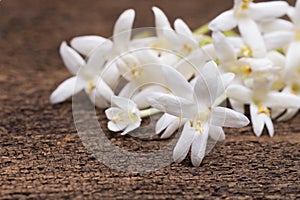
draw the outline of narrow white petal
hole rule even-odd
[[[109,40],[103,37],[98,36],[94,35],[88,35],[86,36],[81,36],[73,38],[70,43],[72,47],[78,51],[80,53],[86,56],[88,56],[94,49],[100,45],[105,42],[108,42]]]
[[[94,89],[89,93],[88,94],[89,98],[94,105],[99,108],[104,109],[110,106],[109,100],[108,102],[104,97],[103,97],[97,94],[95,89]]]
[[[279,108],[272,108],[271,117],[273,119],[277,118],[279,116],[285,112],[285,109]]]
[[[119,108],[115,107],[111,107],[105,110],[106,117],[110,120],[111,120],[115,117],[119,115],[119,114],[123,112],[123,110]]]
[[[276,120],[278,121],[287,121],[291,119],[297,114],[299,109],[287,109],[286,113],[285,113],[280,117]]]
[[[293,80],[291,81],[299,79],[298,71],[300,64],[300,57],[298,52],[300,52],[300,42],[292,42],[289,47],[286,56],[286,66],[285,79],[286,81]]]
[[[266,115],[264,115],[264,119],[267,129],[271,138],[272,137],[274,136],[274,127],[272,121],[270,117]]]
[[[204,131],[202,134],[198,132],[195,133],[195,137],[192,144],[191,153],[191,158],[193,166],[200,166],[201,163],[205,155],[206,148],[208,136],[209,129],[209,125],[208,127],[207,125],[203,127]]]
[[[192,32],[186,23],[181,19],[176,19],[174,23],[174,27],[176,32],[179,34],[184,35],[182,36],[189,37],[190,39],[194,39],[192,38],[194,37]]]
[[[216,54],[221,63],[230,63],[234,62],[237,58],[236,52],[235,52],[234,48],[227,39],[221,32],[213,32],[212,35],[213,41],[215,48]]]
[[[98,78],[96,90],[97,95],[99,95],[103,97],[108,101],[112,100],[111,99],[114,95],[114,93],[110,87],[100,78]]]
[[[109,121],[108,124],[108,128],[110,131],[117,132],[122,130],[126,127],[125,126],[124,124],[118,124],[114,123],[111,121]]]
[[[172,121],[176,119],[177,117],[178,119],[178,117],[165,113],[164,113],[157,122],[156,125],[155,131],[157,135],[158,134],[160,133],[165,129],[166,129],[167,126],[172,123]]]
[[[137,104],[140,109],[142,109],[146,108],[150,106],[148,101],[147,98],[151,96],[152,93],[158,92],[167,93],[167,90],[164,88],[160,86],[156,85],[152,85],[143,89],[132,97],[132,100]]]
[[[88,68],[91,72],[95,74],[100,72],[103,70],[104,66],[104,64],[107,60],[112,49],[112,44],[109,40],[109,42],[102,43],[101,45],[97,47],[93,50],[88,58],[86,68]]]
[[[68,79],[61,83],[51,95],[50,98],[50,102],[53,104],[59,103],[64,101],[73,95],[76,94],[82,90],[83,90],[84,86],[84,83],[79,80],[76,76],[75,76]]]
[[[112,104],[118,106],[118,107],[123,109],[125,110],[129,110],[137,105],[131,100],[130,99],[118,96],[112,96],[111,99]]]
[[[139,121],[136,122],[132,124],[129,124],[126,128],[121,134],[121,135],[125,135],[130,132],[140,127],[141,122]]]
[[[136,91],[137,87],[135,84],[136,83],[130,82],[126,84],[119,93],[118,96],[123,97],[129,98],[133,96]]]
[[[250,4],[248,10],[249,14],[253,20],[264,20],[276,18],[280,17],[286,14],[289,6],[287,2],[281,1],[271,1],[273,2],[268,2],[256,3]]]
[[[163,67],[162,69],[167,82],[167,86],[171,93],[172,92],[174,95],[179,96],[191,100],[193,99],[192,93],[193,95],[193,88],[185,78],[185,77],[173,68],[171,67]]]
[[[166,139],[170,137],[176,130],[180,128],[181,125],[182,127],[182,123],[183,125],[185,121],[183,122],[179,121],[181,120],[177,118],[176,120],[172,121],[172,122],[165,130],[162,134],[160,138],[162,139]]]
[[[278,19],[274,20],[267,20],[260,23],[260,27],[262,30],[262,32],[266,33],[280,31],[284,30],[287,31],[292,31],[293,27],[293,24],[290,22],[286,20],[282,19]]]
[[[157,109],[170,114],[178,117],[189,118],[193,117],[196,112],[197,112],[197,108],[195,104],[192,102],[186,99],[179,97],[167,94],[160,93],[156,93],[151,96],[148,100],[151,106]]]
[[[282,92],[269,92],[264,103],[269,107],[282,108],[300,108],[300,97],[292,94],[286,94]]]
[[[188,80],[194,75],[196,74],[196,75],[200,73],[201,68],[203,68],[203,67],[207,61],[211,60],[209,56],[200,48],[199,48],[195,50],[192,53],[186,57],[182,59],[176,64],[174,68],[179,72]]]
[[[268,33],[264,35],[264,39],[267,50],[273,50],[281,48],[288,46],[291,41],[292,41],[293,37],[293,33],[289,31],[278,31],[274,32]]]
[[[211,124],[215,126],[226,127],[231,127],[238,128],[243,127],[249,124],[249,122],[248,118],[244,115],[228,108],[222,107],[216,107],[212,109],[212,111]]]
[[[193,141],[195,136],[198,132],[195,132],[195,129],[191,128],[189,122],[185,123],[183,130],[179,139],[173,151],[173,160],[178,163],[179,163],[184,160],[188,153],[191,145]]]
[[[209,135],[213,140],[217,141],[221,141],[225,140],[225,134],[222,128],[223,127],[221,127],[210,125],[209,131]]]
[[[76,75],[80,67],[85,65],[85,62],[83,58],[73,49],[69,47],[66,43],[67,42],[62,42],[60,48],[60,54],[64,63],[64,64],[73,75]]]
[[[295,10],[295,11],[292,19],[295,25],[295,26],[299,27],[300,25],[300,1],[298,0],[296,1]]]
[[[212,61],[207,63],[201,71],[200,75],[197,79],[194,89],[195,97],[197,102],[206,106],[209,107],[215,102],[216,98],[220,96],[225,90],[221,77],[220,72],[215,62]]]
[[[256,105],[252,104],[250,104],[250,110],[251,120],[253,128],[253,130],[255,134],[257,137],[261,136],[262,132],[264,128],[265,121],[264,120],[264,114],[258,114],[258,109]]]
[[[131,31],[133,24],[135,16],[135,11],[132,9],[127,9],[129,10],[125,10],[119,17],[115,24],[113,34],[113,39],[115,47],[120,52],[121,52],[125,51],[128,47],[130,41],[131,35]]]
[[[237,23],[236,19],[235,19],[233,10],[229,10],[224,12],[219,15],[209,23],[209,29],[213,31],[227,31],[236,27]]]
[[[108,63],[104,68],[101,74],[100,75],[105,82],[113,89],[115,89],[115,88],[119,82],[120,76],[119,70],[118,69],[115,63]]]
[[[152,11],[154,12],[155,20],[155,26],[157,29],[157,33],[158,37],[164,37],[164,31],[162,30],[171,30],[170,22],[169,21],[167,17],[162,10],[157,7],[152,7]]]
[[[249,89],[243,86],[235,84],[236,85],[231,85],[227,88],[226,93],[228,97],[233,99],[234,100],[244,104],[250,104],[252,101],[252,91]]]
[[[241,103],[232,99],[229,99],[230,104],[233,110],[234,110],[240,113],[245,113],[244,104],[245,103]]]
[[[253,53],[253,57],[264,57],[266,54],[266,49],[264,41],[260,31],[257,24],[251,19],[249,18],[240,18],[238,22],[238,27],[243,39],[244,39],[245,43],[251,48]]]

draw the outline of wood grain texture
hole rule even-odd
[[[276,132],[272,139],[265,132],[260,138],[256,138],[249,127],[241,129],[226,129],[227,137],[224,143],[219,143],[205,159],[199,168],[192,167],[188,158],[182,164],[175,164],[150,173],[124,173],[108,168],[87,152],[78,136],[72,117],[72,104],[70,100],[62,104],[52,106],[49,102],[50,93],[65,79],[71,75],[65,68],[57,52],[60,42],[80,35],[93,34],[110,36],[114,22],[123,10],[130,7],[136,8],[137,14],[135,27],[152,26],[154,21],[151,11],[151,5],[157,5],[164,9],[172,21],[181,16],[193,29],[204,23],[231,6],[231,1],[209,0],[170,1],[122,0],[109,1],[105,0],[67,0],[63,1],[31,0],[1,0],[0,5],[0,155],[0,199],[28,199],[32,198],[65,199],[137,199],[214,198],[245,199],[300,199],[300,137],[300,115],[288,122],[275,124]],[[137,151],[146,151],[158,145],[157,141],[144,142],[129,137],[122,137],[108,133],[109,138],[117,145]]]

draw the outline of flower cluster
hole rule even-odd
[[[244,105],[250,105],[250,115],[254,133],[260,137],[265,126],[270,136],[275,135],[272,120],[283,121],[289,120],[297,113],[300,106],[300,57],[297,53],[300,48],[300,0],[296,3],[295,8],[282,1],[255,3],[250,0],[234,0],[233,8],[222,13],[206,25],[193,32],[182,19],[176,19],[172,26],[163,11],[156,7],[152,8],[155,19],[155,35],[145,31],[134,36],[132,28],[135,16],[134,10],[130,9],[123,12],[115,23],[112,39],[108,39],[98,36],[86,36],[76,37],[72,39],[69,46],[63,41],[60,47],[60,54],[65,65],[74,76],[66,80],[52,93],[50,100],[53,104],[62,102],[83,89],[97,107],[106,109],[105,113],[108,119],[108,130],[115,132],[120,132],[124,135],[140,127],[142,119],[158,113],[163,113],[156,124],[156,133],[161,134],[161,138],[168,138],[177,130],[183,127],[182,132],[173,152],[174,162],[181,162],[191,150],[191,159],[194,166],[199,166],[204,158],[208,139],[218,141],[226,139],[222,127],[233,127],[238,128],[248,125],[249,121],[244,114]],[[231,104],[228,108],[220,105],[226,100]],[[285,20],[282,16],[288,16],[290,20]],[[119,81],[124,83],[121,87]]]

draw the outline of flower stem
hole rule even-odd
[[[208,27],[208,23],[206,24],[205,24],[195,30],[193,33],[197,35],[202,35],[206,34],[210,31]]]
[[[151,108],[143,110],[140,111],[141,117],[142,118],[148,117],[152,115],[160,113],[161,111],[154,108]]]

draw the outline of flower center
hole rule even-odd
[[[194,124],[194,120],[190,120],[190,126],[195,129],[195,130],[200,132],[200,134],[203,134],[203,130],[204,131],[202,127],[201,126],[201,121],[200,120],[196,120],[196,124]]]
[[[182,48],[182,51],[187,52],[189,55],[193,50],[193,49],[189,44],[185,43]]]
[[[252,49],[248,46],[246,45],[245,45],[241,47],[241,53],[243,57],[252,57],[253,53]]]
[[[131,70],[131,75],[134,79],[135,78],[139,77],[142,73],[142,69],[141,68],[137,68],[135,65]]]
[[[291,85],[290,91],[292,94],[297,95],[299,93],[300,89],[300,84],[294,83]]]
[[[89,95],[92,91],[92,90],[96,88],[96,83],[95,85],[94,81],[89,81],[89,83],[87,88],[87,92]]]
[[[263,114],[261,113],[268,115],[269,117],[270,113],[269,109],[265,108],[261,102],[258,106],[258,114]]]
[[[248,9],[249,8],[249,4],[254,0],[242,0],[242,4],[241,8],[244,9]]]

